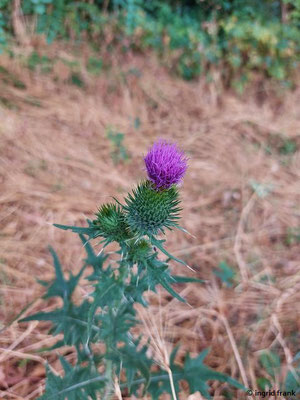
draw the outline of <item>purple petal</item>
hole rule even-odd
[[[149,179],[156,185],[156,189],[167,188],[175,184],[177,184],[182,180],[187,168],[187,158],[183,152],[179,150],[176,144],[170,143],[163,140],[160,140],[155,143],[149,151],[144,159]]]

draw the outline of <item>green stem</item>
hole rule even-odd
[[[105,375],[107,382],[105,389],[103,400],[110,400],[113,394],[114,390],[113,391],[114,385],[114,374],[113,361],[108,359],[107,361],[106,359],[106,366]],[[125,280],[127,275],[125,266],[120,265],[119,272],[119,279],[122,283]],[[109,338],[106,343],[106,349],[108,353],[113,347],[114,349],[114,341],[110,338]],[[111,310],[114,316],[115,319],[118,311]],[[117,310],[120,306],[120,303],[116,308]]]
[[[105,376],[107,381],[104,394],[103,400],[108,400],[111,398],[113,385],[113,365],[111,360],[107,360],[106,363],[106,367]]]

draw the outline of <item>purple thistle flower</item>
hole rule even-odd
[[[149,179],[154,183],[157,189],[166,189],[174,184],[178,184],[182,179],[187,169],[187,158],[183,152],[179,150],[176,144],[169,143],[163,140],[160,140],[155,143],[149,151],[144,159]]]

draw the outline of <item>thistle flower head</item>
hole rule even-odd
[[[127,258],[129,262],[137,263],[146,259],[151,255],[151,247],[150,243],[146,240],[145,239],[137,240],[133,239],[127,242]]]
[[[187,168],[187,158],[182,151],[179,150],[176,144],[169,143],[160,139],[159,141],[155,143],[149,151],[144,159],[149,179],[154,183],[156,189],[166,189],[175,184],[178,184],[182,180]]]
[[[126,223],[125,216],[123,212],[119,206],[114,204],[105,204],[100,207],[98,212],[96,215],[97,219],[93,221],[93,225],[97,227],[99,231],[99,236],[105,237],[105,242],[108,243],[114,241],[120,242],[126,240],[131,237],[129,227]]]
[[[177,188],[173,186],[168,189],[162,190],[161,191],[153,190],[153,183],[149,181],[142,182],[125,200],[126,205],[123,207],[126,213],[126,221],[130,228],[130,230],[139,236],[147,235],[149,236],[158,234],[160,232],[164,232],[164,228],[171,229],[177,225],[176,221],[179,219],[179,213],[181,210],[178,206],[180,202]]]

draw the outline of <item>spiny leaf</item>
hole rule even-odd
[[[164,244],[165,240],[161,240],[157,239],[153,236],[149,236],[149,238],[153,246],[155,246],[163,253],[169,258],[174,260],[175,261],[182,264],[186,266],[187,264],[183,261],[173,256],[163,247],[163,242]]]
[[[69,300],[73,292],[76,287],[81,276],[86,266],[83,266],[77,275],[70,274],[69,280],[64,279],[62,269],[58,257],[53,248],[49,247],[53,260],[55,271],[56,278],[50,286],[48,282],[43,281],[43,285],[49,286],[47,292],[43,297],[48,298],[58,296],[65,300]]]
[[[63,367],[65,374],[67,374],[71,372],[72,371],[72,367],[65,358],[60,355],[59,354],[59,359],[61,363],[61,364]]]
[[[209,388],[206,382],[210,380],[216,380],[229,383],[239,389],[246,391],[246,388],[234,379],[226,375],[211,369],[202,363],[208,352],[207,348],[197,358],[190,358],[189,353],[186,357],[185,362],[183,367],[174,364],[175,354],[173,353],[170,357],[170,366],[175,387],[176,392],[179,391],[179,381],[184,380],[189,384],[190,392],[191,394],[198,391],[206,398],[211,399],[208,390]],[[169,374],[166,372],[161,370],[158,372],[152,373],[149,386],[148,387],[148,392],[151,396],[153,400],[159,400],[161,395],[164,393],[172,394],[169,378]],[[140,385],[144,383],[143,379],[132,381],[132,387]]]
[[[109,308],[106,313],[102,313],[99,318],[101,321],[101,330],[100,337],[105,343],[109,342],[111,347],[114,348],[116,347],[118,342],[128,342],[128,332],[130,328],[134,326],[137,322],[135,318],[135,312],[131,304],[124,303],[115,313]]]
[[[83,227],[71,226],[59,224],[52,224],[56,227],[63,230],[72,230],[72,232],[80,234],[86,234],[88,235],[95,232],[96,230],[96,228],[94,227]]]
[[[92,295],[93,298],[98,307],[106,307],[109,303],[111,308],[116,304],[118,304],[122,298],[124,290],[125,285],[121,282],[115,277],[114,272],[109,266],[105,271],[103,271],[99,279],[94,286],[95,289]]]
[[[196,278],[188,277],[184,276],[172,275],[171,276],[174,281],[174,283],[203,283],[206,281]]]
[[[53,258],[54,266],[57,279],[57,280],[63,284],[64,280],[62,271],[60,263],[58,257],[53,248],[49,246],[49,250]]]
[[[87,258],[84,260],[86,265],[89,265],[93,267],[95,273],[97,273],[103,269],[103,265],[106,260],[107,260],[108,256],[103,253],[96,255],[91,245],[88,240],[87,240],[83,234],[79,234],[79,236],[82,242],[87,255]]]
[[[217,380],[223,382],[227,382],[240,389],[245,389],[242,385],[232,378],[222,373],[212,370],[202,363],[208,352],[206,348],[200,355],[195,358],[190,358],[189,354],[187,354],[184,365],[183,369],[183,373],[184,379],[188,382],[190,389],[190,393],[194,393],[198,391],[205,397],[210,398],[208,391],[208,387],[205,381],[212,380]]]
[[[147,346],[143,346],[140,350],[138,350],[139,340],[135,341],[132,341],[128,343],[109,354],[107,354],[107,357],[115,362],[117,367],[117,373],[120,373],[120,364],[124,368],[126,372],[127,382],[127,386],[129,390],[130,390],[134,380],[135,379],[142,376],[144,379],[144,395],[145,393],[150,381],[150,370],[152,362],[146,355],[147,350]]]
[[[128,302],[133,304],[135,302],[142,304],[146,308],[148,304],[147,302],[143,296],[145,291],[146,293],[149,289],[152,290],[154,289],[150,288],[149,287],[149,282],[146,276],[142,275],[142,274],[141,270],[135,275],[131,274],[130,279],[130,284],[126,285],[125,288],[124,295]]]
[[[147,347],[145,345],[139,352],[137,349],[137,342],[133,344],[127,344],[111,353],[107,354],[107,358],[112,360],[116,365],[118,374],[120,366],[124,367],[126,371],[127,381],[120,384],[120,388],[129,388],[132,395],[142,385],[147,388],[147,392],[151,395],[152,400],[158,400],[163,393],[167,393],[172,394],[168,373],[162,370],[151,374],[149,373],[152,363],[146,356]],[[87,367],[83,368],[79,367],[72,368],[69,364],[63,363],[65,374],[64,378],[56,377],[48,368],[47,377],[46,393],[39,399],[44,400],[50,400],[55,398],[58,400],[72,400],[87,399],[86,392],[93,399],[94,390],[99,390],[99,382],[103,383],[105,378],[94,373]],[[189,384],[191,394],[198,391],[204,396],[209,399],[207,380],[216,380],[229,383],[237,388],[246,391],[245,387],[231,377],[213,370],[203,364],[203,360],[207,354],[208,350],[204,350],[198,357],[194,358],[187,356],[183,367],[178,366],[173,363],[175,356],[176,349],[170,357],[170,364],[176,392],[179,390],[179,381],[184,380]],[[93,386],[97,381],[97,385]]]
[[[57,224],[52,224],[56,227],[63,230],[70,230],[75,233],[84,235],[88,235],[89,240],[97,237],[101,235],[99,235],[97,227],[93,226],[92,222],[89,220],[87,220],[89,227],[82,227],[72,226]]]
[[[91,399],[96,400],[99,396],[100,392],[104,385],[106,378],[100,375],[89,366],[85,367],[81,367],[77,366],[73,368],[66,360],[61,357],[60,358],[66,374],[62,377],[54,375],[47,365],[47,376],[45,393],[38,400],[53,400],[51,399],[60,400],[87,400]]]
[[[20,320],[20,322],[26,322],[34,320],[43,321],[50,321],[53,325],[51,331],[54,336],[60,333],[64,333],[64,338],[60,345],[74,345],[78,347],[81,343],[86,343],[88,329],[88,313],[91,305],[88,301],[84,301],[79,307],[72,304],[65,304],[62,308],[49,312],[40,312]],[[96,341],[99,334],[100,334],[99,321],[99,316],[96,316],[94,319],[90,329],[90,341]],[[59,345],[56,342],[56,347]]]
[[[161,284],[171,295],[177,299],[182,302],[186,302],[185,299],[180,296],[170,285],[177,282],[171,276],[167,265],[152,258],[143,262],[147,271],[146,276],[149,282],[149,286],[153,289],[157,284]]]

